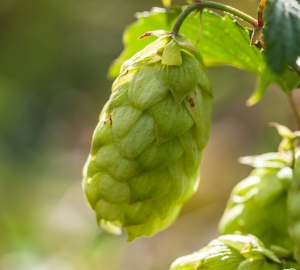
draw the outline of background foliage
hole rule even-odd
[[[209,76],[213,84],[215,100],[211,141],[204,153],[202,168],[202,180],[198,193],[185,206],[180,217],[171,228],[149,239],[139,239],[129,245],[125,243],[125,236],[115,237],[99,231],[95,224],[93,212],[86,207],[81,188],[81,168],[89,151],[90,139],[100,111],[110,93],[111,81],[107,80],[107,71],[113,59],[117,58],[123,48],[122,33],[125,27],[136,20],[133,15],[137,11],[149,10],[154,6],[162,7],[161,0],[110,0],[27,0],[2,0],[0,4],[0,148],[0,269],[22,270],[115,269],[130,270],[167,269],[172,261],[183,254],[189,254],[216,237],[217,225],[232,187],[249,173],[251,169],[236,162],[239,156],[258,154],[275,150],[280,139],[273,130],[267,127],[268,122],[279,122],[295,129],[294,121],[284,95],[274,84],[256,107],[246,108],[245,103],[256,84],[257,75],[230,67],[209,67]],[[258,0],[225,0],[220,2],[233,6],[255,17]],[[204,16],[203,39],[208,21]],[[162,29],[162,24],[158,21],[154,28]],[[184,5],[185,1],[179,0],[172,3]],[[295,98],[299,100],[300,94],[295,90]]]

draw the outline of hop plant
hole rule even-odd
[[[93,135],[91,153],[84,168],[83,186],[88,203],[95,210],[98,223],[101,228],[109,232],[119,234],[123,228],[128,232],[128,242],[139,236],[149,236],[171,224],[176,218],[184,202],[188,200],[197,189],[199,182],[199,167],[202,156],[202,152],[208,141],[210,133],[210,122],[212,110],[212,99],[211,84],[207,76],[203,62],[200,55],[185,36],[179,35],[174,36],[170,33],[164,31],[148,32],[143,37],[154,35],[160,37],[122,65],[120,75],[113,84],[111,97],[100,114],[100,120]]]
[[[253,234],[264,242],[268,247],[273,246],[279,246],[291,251],[295,245],[289,236],[288,229],[287,195],[292,181],[292,170],[290,167],[292,159],[291,155],[278,153],[270,153],[259,156],[242,158],[241,162],[252,165],[256,167],[247,178],[242,181],[235,186],[232,192],[225,211],[219,225],[219,232],[221,235],[226,234],[231,234],[237,232],[244,234]]]
[[[288,199],[288,208],[289,212],[290,222],[289,232],[296,244],[295,253],[296,259],[297,257],[298,262],[300,262],[300,157],[298,157],[296,163],[293,176],[293,183]]]
[[[299,267],[295,261],[289,261],[279,260],[272,251],[266,249],[263,243],[255,237],[251,235],[246,236],[240,235],[225,235],[219,237],[211,242],[199,251],[192,254],[177,259],[171,266],[170,270],[201,270],[199,269],[211,270],[279,270]]]

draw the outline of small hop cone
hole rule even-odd
[[[111,233],[120,234],[123,227],[127,232],[129,241],[141,236],[149,236],[171,224],[176,218],[184,202],[188,200],[196,191],[199,183],[199,167],[202,156],[202,152],[208,141],[210,133],[210,124],[212,109],[212,99],[211,84],[208,78],[200,55],[192,46],[187,38],[183,36],[173,37],[170,33],[161,31],[147,33],[143,36],[156,35],[160,38],[148,46],[123,64],[120,75],[113,84],[111,97],[102,111],[99,122],[93,136],[91,153],[84,168],[83,186],[89,205],[95,210],[98,222],[101,228]]]
[[[255,168],[248,177],[236,185],[232,192],[225,211],[219,225],[219,232],[221,235],[226,234],[231,234],[237,232],[244,234],[252,234],[262,240],[267,247],[274,246],[279,246],[284,248],[291,252],[294,246],[294,244],[288,233],[288,220],[287,199],[288,191],[291,186],[292,180],[292,169],[289,167],[291,160],[290,156],[278,153],[271,153],[255,157],[247,157],[242,159],[242,163],[251,163]]]
[[[293,182],[292,187],[289,193],[288,200],[288,210],[290,221],[290,225],[289,230],[290,234],[296,245],[295,250],[295,256],[299,263],[300,261],[300,157],[298,156],[295,167],[293,177]]]
[[[267,249],[265,247],[263,243],[255,237],[251,235],[246,236],[240,235],[223,235],[212,241],[208,245],[197,252],[177,259],[171,266],[170,270],[199,270],[201,269],[210,270],[280,270],[295,267],[295,268],[299,266],[292,262],[279,260],[274,253]]]

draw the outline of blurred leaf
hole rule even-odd
[[[262,97],[265,93],[270,84],[274,81],[278,84],[278,85],[284,92],[289,93],[298,86],[300,80],[299,79],[298,75],[289,69],[285,69],[287,70],[281,75],[278,75],[273,72],[270,68],[268,64],[266,63],[261,72],[256,89],[255,90],[251,96],[247,101],[247,106],[252,106],[256,104]]]
[[[259,78],[257,86],[254,92],[251,96],[247,101],[247,105],[250,106],[255,105],[262,97],[265,93],[268,87],[272,82],[274,78],[274,74],[273,73],[270,69],[268,65],[265,65],[265,67],[262,72],[260,77]]]
[[[222,65],[232,65],[257,74],[263,77],[261,78],[255,96],[251,97],[253,105],[259,100],[266,90],[269,84],[273,81],[277,83],[283,91],[289,92],[299,84],[299,79],[295,73],[288,69],[281,75],[270,75],[271,71],[266,69],[265,58],[258,46],[250,46],[250,39],[251,35],[250,30],[244,28],[228,15],[222,17],[209,11],[203,11],[203,29],[201,34],[200,41],[196,47],[200,52],[207,66]],[[161,29],[171,31],[176,20],[180,13],[180,9],[175,9],[169,10],[157,10],[149,12],[143,12],[138,15],[138,21],[127,28],[124,33],[124,41],[125,49],[115,62],[111,66],[109,72],[109,77],[118,77],[121,64],[154,40],[150,37],[139,42],[138,38],[146,32]],[[188,37],[193,44],[196,43],[199,27],[199,18],[195,17],[186,19],[181,28],[181,32]]]
[[[265,17],[266,25],[264,32],[265,44],[267,49],[266,52],[266,58],[273,71],[279,74],[283,73],[288,65],[293,65],[300,54],[300,2],[296,0],[291,0],[287,1],[283,0],[269,0],[267,3],[267,12]]]
[[[288,128],[287,127],[274,122],[270,123],[269,125],[276,128],[278,132],[281,137],[290,139],[293,138],[293,132]]]
[[[283,90],[287,93],[289,93],[294,89],[298,87],[299,83],[300,80],[298,75],[294,72],[287,68],[283,74],[276,77],[276,82],[280,87]]]
[[[283,168],[287,166],[292,162],[292,158],[290,155],[283,153],[269,153],[265,154],[256,156],[248,156],[239,158],[239,162],[243,164],[249,165],[256,168]]]
[[[171,7],[171,4],[172,0],[162,0],[162,2],[164,6],[164,7],[169,8]]]

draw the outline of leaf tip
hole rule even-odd
[[[275,122],[270,122],[269,125],[271,127],[275,127],[277,130],[280,136],[284,137],[282,138],[287,138],[289,139],[294,137],[293,134],[293,132],[288,128]]]
[[[146,33],[142,35],[142,36],[137,39],[140,40],[149,36],[153,35],[153,33],[151,32],[146,32]]]
[[[246,106],[249,107],[253,106],[254,104],[251,100],[247,100],[246,102]]]
[[[257,98],[256,100],[252,95],[246,102],[246,106],[249,107],[250,107],[257,104],[258,102]]]

